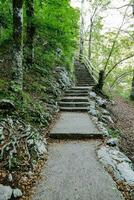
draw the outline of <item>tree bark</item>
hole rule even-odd
[[[81,10],[80,23],[80,46],[79,59],[81,59],[81,55],[83,55],[84,47],[84,19],[83,15],[84,5],[84,0],[81,0]]]
[[[89,38],[88,51],[88,59],[91,60],[91,50],[92,46],[91,48],[92,44],[92,34],[93,22],[91,18],[90,21],[90,27]]]
[[[35,26],[33,21],[34,13],[34,0],[26,0],[26,8],[27,24],[27,28],[26,43],[26,55],[25,59],[26,65],[28,68],[31,68],[34,62],[34,42],[35,30]]]
[[[88,48],[88,59],[91,60],[92,46],[92,34],[94,22],[94,18],[96,14],[98,7],[98,5],[94,10],[94,11],[90,19],[90,28],[89,35]]]
[[[95,90],[96,90],[100,92],[102,91],[104,85],[105,75],[105,71],[103,70],[101,70],[99,74],[99,79],[97,85],[95,86]]]
[[[134,100],[134,70],[133,68],[133,73],[132,84],[131,88],[130,99],[133,100]],[[134,0],[133,1],[132,8],[132,13],[134,18]]]
[[[13,61],[12,78],[13,80],[12,89],[17,92],[18,91],[22,91],[23,85],[23,66],[22,62],[23,58],[23,0],[14,0],[12,1],[13,5]]]
[[[134,100],[134,69],[133,72],[132,84],[130,96],[131,99]]]

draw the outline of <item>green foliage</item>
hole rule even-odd
[[[45,104],[49,103],[53,105],[57,99],[61,94],[62,84],[58,82],[58,81],[54,75],[53,71],[56,66],[65,67],[70,71],[72,71],[72,59],[75,51],[77,47],[78,27],[77,23],[79,18],[79,12],[70,6],[70,0],[45,0],[41,2],[38,0],[34,0],[34,6],[35,10],[34,17],[31,19],[35,26],[36,30],[34,37],[34,64],[31,70],[27,71],[27,66],[25,66],[25,60],[23,61],[24,65],[24,70],[23,91],[20,91],[15,81],[5,80],[1,79],[0,84],[0,89],[2,90],[1,97],[2,99],[4,97],[10,99],[15,103],[17,110],[14,114],[19,116],[25,120],[33,124],[42,125],[42,124],[46,125],[51,118],[52,112],[46,108]],[[10,39],[13,29],[12,14],[13,14],[11,1],[0,1],[0,42],[5,44],[5,40]],[[27,26],[26,5],[25,2],[23,7],[24,13],[24,25],[23,29],[24,51],[24,60],[25,58],[26,50],[25,50],[27,35],[26,30]],[[9,91],[4,92],[5,81],[10,82],[9,87],[8,86]],[[8,65],[12,67],[12,62]]]
[[[102,32],[104,31],[103,26],[103,19],[101,16],[97,15],[95,19],[93,24],[92,37],[92,55],[91,60],[94,66],[95,66],[100,70],[104,69],[105,66],[114,41],[116,37],[115,44],[110,58],[107,65],[105,73],[106,74],[111,70],[113,66],[121,60],[130,55],[133,55],[133,32],[131,31],[126,32],[125,34],[121,31],[118,37],[116,39],[117,32],[119,30],[105,32],[105,34]],[[126,98],[130,96],[131,85],[133,72],[133,58],[131,58],[127,60],[120,63],[110,72],[105,81],[104,88],[108,95],[113,95],[113,93],[117,95],[120,95]]]
[[[37,47],[35,50],[38,57],[42,56],[42,60],[44,60],[45,66],[54,67],[59,65],[62,66],[69,68],[72,62],[72,58],[75,50],[77,46],[76,45],[76,41],[78,33],[78,28],[77,24],[78,18],[79,17],[78,12],[71,7],[69,3],[69,1],[57,0],[54,1],[50,0],[46,0],[42,3],[42,7],[41,8],[38,1],[34,2],[36,3],[35,9],[36,7],[35,16],[35,22],[37,29],[37,37],[36,41]],[[39,52],[44,52],[43,55]],[[42,44],[44,45],[39,45]]]
[[[12,32],[12,20],[11,15],[12,9],[12,5],[10,1],[0,1],[0,45],[4,42],[11,38]]]
[[[121,132],[121,130],[117,129],[109,129],[111,128],[108,129],[109,135],[113,138],[118,138]]]

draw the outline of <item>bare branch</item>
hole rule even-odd
[[[124,14],[122,22],[117,32],[114,40],[110,51],[108,57],[106,61],[106,63],[104,67],[104,71],[106,71],[107,66],[112,55],[116,42],[117,39],[120,33],[122,26],[123,26],[126,15],[128,7],[127,7]]]
[[[125,4],[125,5],[118,7],[112,7],[110,8],[109,6],[109,9],[121,9],[125,7],[132,6],[134,5],[130,4]]]
[[[113,66],[108,72],[105,77],[105,80],[108,76],[116,67],[118,65],[122,62],[131,58],[134,57],[134,54],[133,54],[131,55],[130,55],[122,59],[118,62],[115,64]]]
[[[132,70],[133,71],[125,72],[116,77],[112,84],[111,83],[110,90],[114,87],[114,86],[116,82],[122,80],[122,78],[128,75],[134,71]]]

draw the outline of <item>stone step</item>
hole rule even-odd
[[[92,89],[92,88],[88,86],[84,87],[80,87],[77,86],[73,87],[70,89],[77,90],[87,90]]]
[[[72,97],[77,96],[79,97],[80,95],[81,97],[84,96],[82,97],[88,96],[88,95],[87,91],[86,93],[73,93],[69,92],[71,93],[65,93],[65,97],[68,96],[74,96]]]
[[[100,134],[98,130],[94,124],[92,122],[88,114],[89,113],[83,112],[76,112],[76,109],[75,112],[61,112],[61,115],[58,122],[52,129],[50,133],[50,137],[62,139],[66,138],[67,139],[79,139],[90,138],[95,137],[93,138],[98,138],[99,135],[101,139],[103,137],[102,133]]]
[[[75,112],[87,112],[88,110],[88,108],[86,107],[60,107],[60,111],[64,111]]]
[[[77,93],[75,94],[80,93],[88,93],[88,89],[83,89],[85,90],[79,89],[80,90],[68,89],[70,90],[66,90],[65,93]]]
[[[83,83],[88,82],[95,82],[92,80],[81,80],[77,79],[77,82]]]
[[[83,81],[75,80],[79,83],[83,83],[82,84],[84,83],[88,84],[91,83],[95,83],[92,81]]]
[[[94,85],[86,84],[75,84],[78,86],[92,86]]]
[[[79,86],[94,86],[96,84],[94,83],[81,83],[77,82],[76,85]]]
[[[62,107],[85,107],[90,105],[90,103],[88,102],[61,102],[63,101],[59,102],[59,105]]]
[[[80,83],[82,82],[75,82],[78,84],[82,86],[86,85],[91,86],[89,85],[94,85],[96,83],[92,82],[86,82]]]
[[[89,101],[87,97],[83,97],[71,96],[67,96],[69,97],[65,97],[60,100],[63,102],[88,102]]]

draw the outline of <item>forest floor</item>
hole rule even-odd
[[[113,127],[122,131],[120,131],[120,135],[119,146],[120,148],[132,161],[134,164],[134,103],[124,99],[121,97],[117,97],[117,96],[113,98],[115,104],[109,108],[112,113],[114,117],[115,124],[113,125],[116,127]]]

